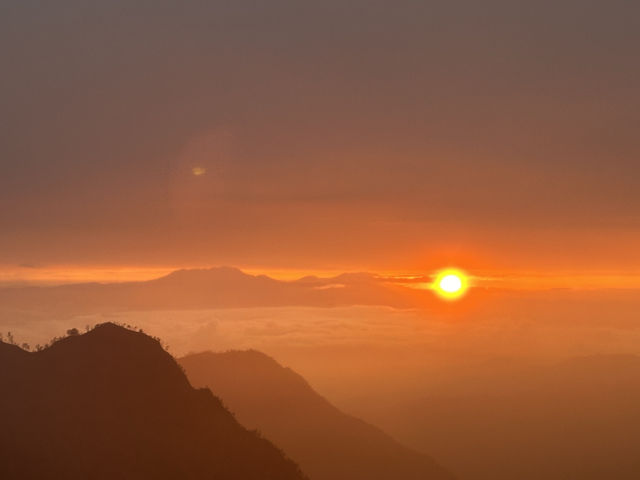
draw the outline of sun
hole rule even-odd
[[[435,280],[432,285],[432,289],[442,298],[446,300],[456,300],[465,295],[469,287],[469,278],[465,273],[457,269],[446,269],[437,273]]]

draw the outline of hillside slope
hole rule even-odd
[[[354,479],[383,480],[443,480],[452,478],[445,470],[428,457],[404,447],[376,427],[341,412],[313,390],[302,377],[264,354],[253,351],[235,351],[224,353],[204,353],[187,356],[179,360],[192,383],[197,386],[210,386],[236,415],[239,421],[249,428],[257,428],[289,454],[313,480],[341,480]]]
[[[12,345],[0,344],[0,410],[3,418],[0,433],[0,478],[15,479],[183,479],[302,480],[304,476],[295,465],[268,441],[243,428],[209,390],[192,388],[176,361],[151,337],[110,324],[103,324],[87,334],[68,337],[37,353],[28,353]]]

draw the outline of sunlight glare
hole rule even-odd
[[[455,269],[446,269],[438,273],[432,286],[435,292],[442,298],[448,300],[455,300],[460,298],[465,294],[469,287],[469,280],[467,275],[462,271]]]

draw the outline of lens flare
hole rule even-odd
[[[437,273],[436,277],[432,285],[432,289],[442,298],[446,300],[456,300],[465,295],[469,287],[469,278],[465,273],[457,269],[446,269]]]

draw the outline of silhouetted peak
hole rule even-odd
[[[219,361],[224,360],[237,361],[241,361],[246,364],[263,365],[268,365],[274,368],[284,368],[274,359],[265,353],[252,349],[246,350],[230,350],[222,352],[215,352],[209,351],[189,354],[184,358],[191,358],[200,361]]]
[[[307,381],[300,375],[291,369],[283,366],[270,356],[255,350],[233,350],[224,352],[206,352],[188,355],[178,361],[188,371],[194,372],[198,370],[207,375],[214,374],[220,378],[232,377],[235,385],[243,384],[247,391],[258,392],[266,397],[279,398],[285,395],[295,398],[301,397],[315,401],[319,399],[323,402],[327,401],[317,395]]]
[[[245,273],[235,267],[222,266],[220,267],[216,267],[200,269],[182,269],[172,272],[165,276],[157,280],[161,281],[201,280],[212,279],[239,279],[256,278],[251,275]]]
[[[304,476],[297,467],[269,442],[240,426],[232,415],[209,390],[193,388],[174,358],[164,351],[159,341],[142,333],[111,323],[105,323],[82,335],[75,332],[39,352],[29,354],[12,345],[0,344],[0,356],[5,350],[11,354],[10,361],[0,361],[0,384],[4,386],[0,399],[0,412],[11,412],[0,432],[0,478],[24,479],[47,478],[83,479],[132,478],[151,480],[182,478],[196,479],[215,478],[223,480],[302,480]]]
[[[135,352],[139,354],[143,352],[166,355],[158,339],[153,338],[141,331],[136,331],[132,329],[109,322],[101,324],[97,325],[87,333],[71,335],[57,341],[49,348],[64,348],[68,346],[86,345],[96,349],[107,349],[113,351],[115,354],[127,352]]]
[[[214,363],[227,366],[234,369],[239,368],[250,368],[256,370],[268,370],[273,371],[284,370],[288,370],[271,357],[257,350],[250,349],[248,350],[233,350],[222,352],[211,352],[211,351],[192,354],[187,355],[185,358],[193,361],[207,363],[211,364]]]
[[[175,359],[164,350],[159,341],[139,331],[135,331],[112,323],[103,323],[86,333],[67,336],[54,342],[50,347],[32,354],[34,361],[42,360],[55,365],[55,370],[62,375],[74,375],[79,371],[102,372],[97,376],[89,376],[88,382],[102,383],[107,386],[111,381],[116,384],[127,383],[136,388],[145,388],[157,391],[186,391],[190,386]]]
[[[208,352],[190,355],[179,360],[194,385],[211,387],[247,427],[259,429],[281,446],[316,480],[349,480],[359,478],[386,480],[394,478],[406,480],[412,479],[451,480],[452,476],[430,458],[404,447],[375,427],[343,413],[311,388],[303,377],[264,354],[253,350],[216,353]]]
[[[141,331],[138,331],[110,322],[99,324],[85,334],[79,336],[89,339],[93,339],[105,341],[118,342],[139,342],[153,340],[155,344],[158,342]]]

